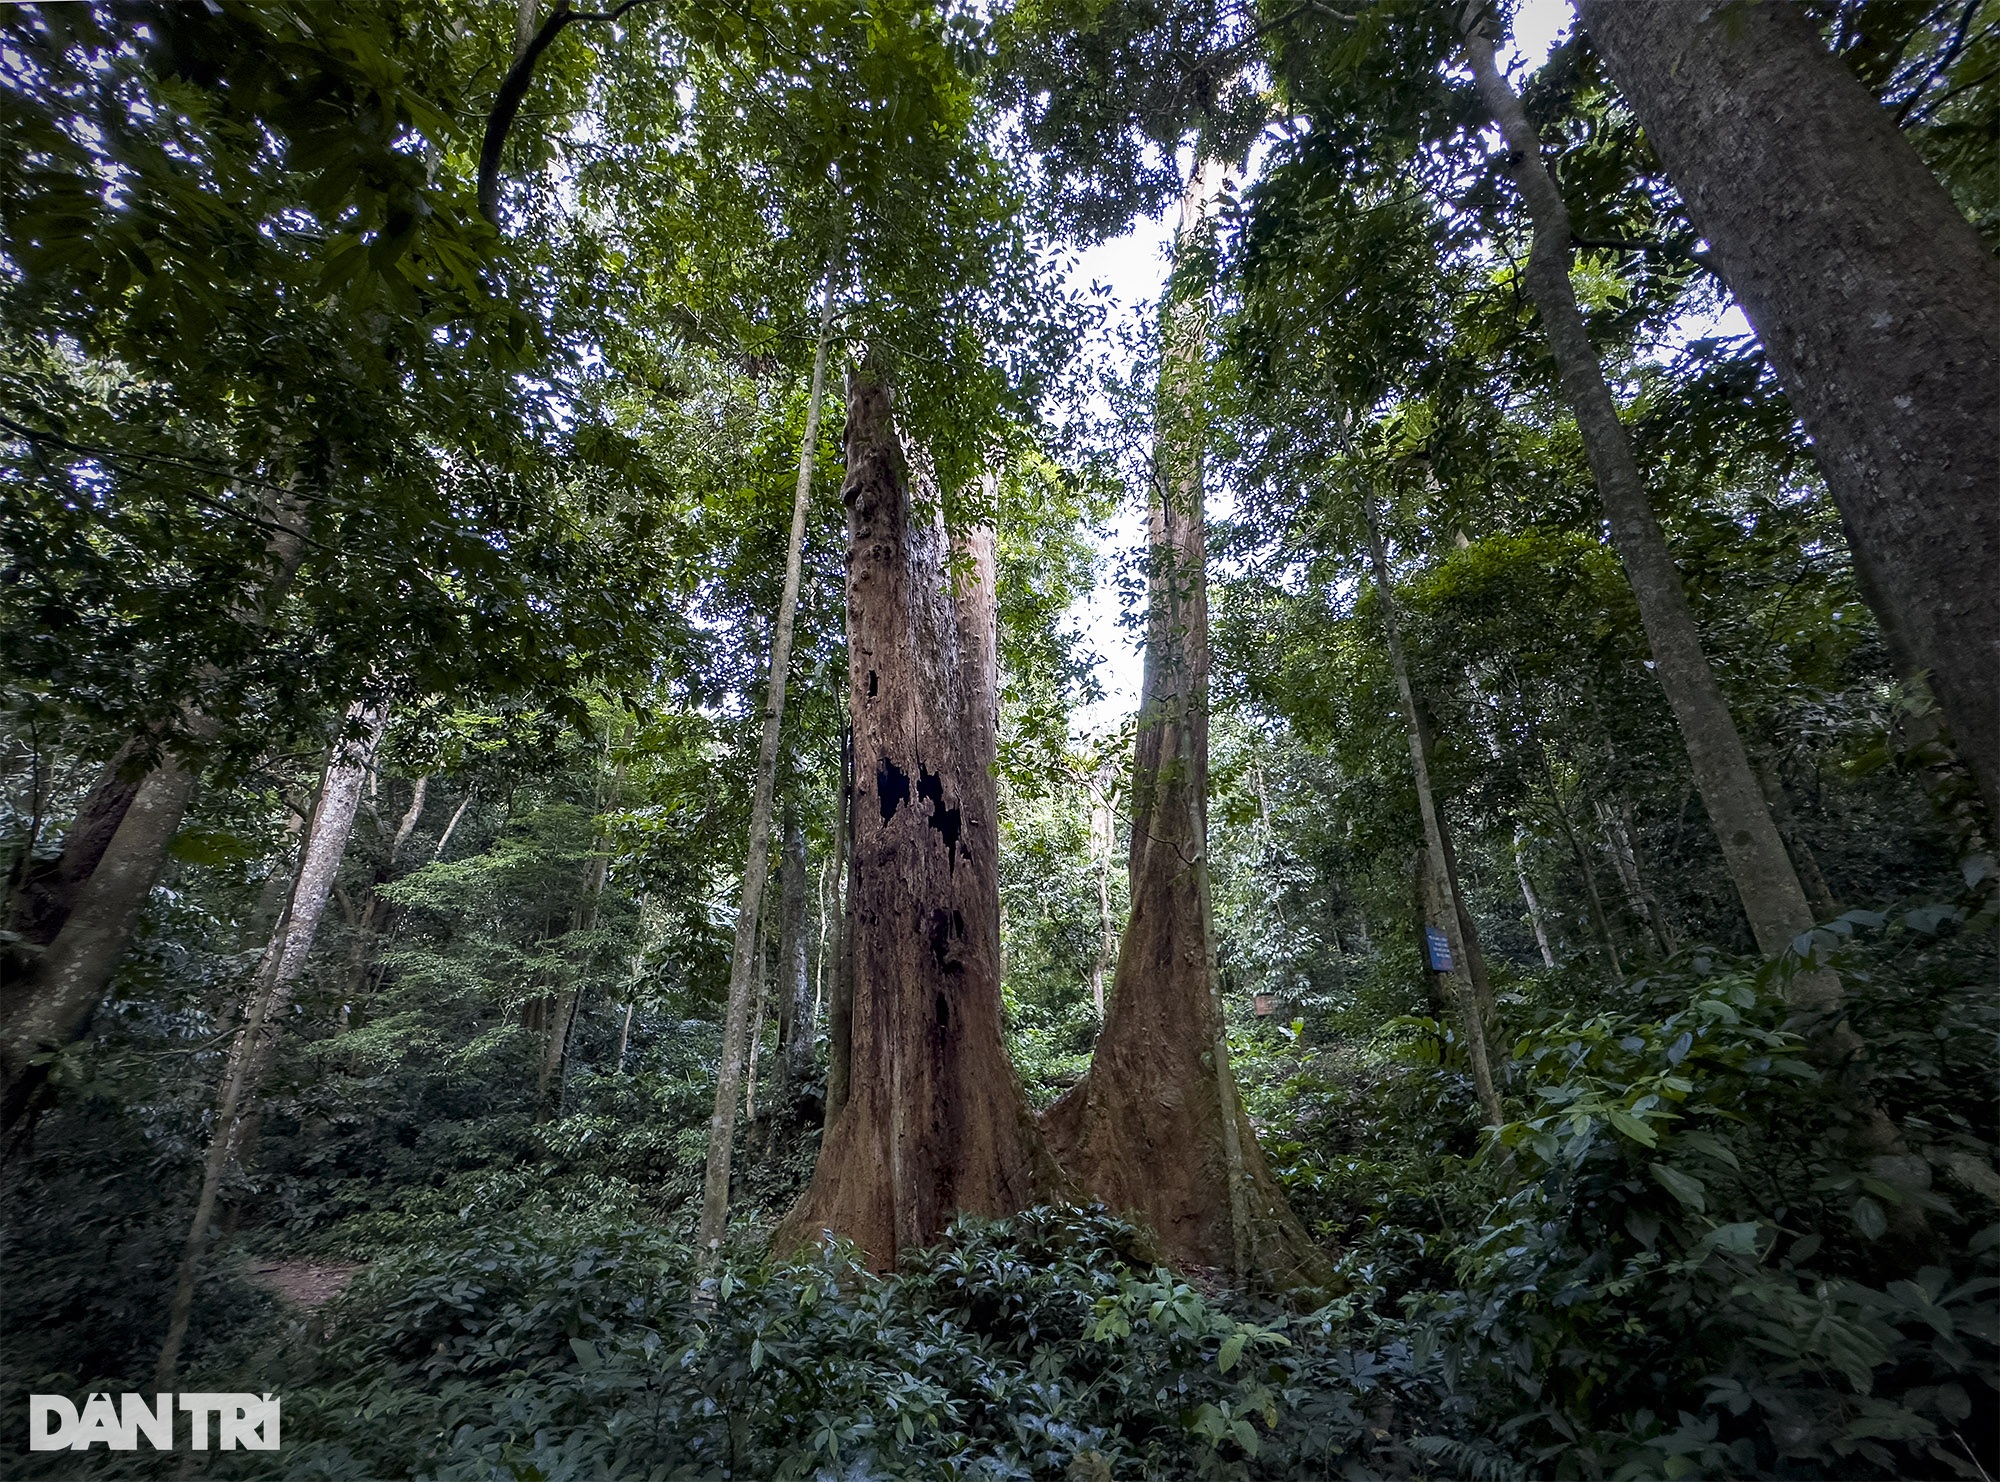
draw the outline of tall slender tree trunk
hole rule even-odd
[[[1517,826],[1513,837],[1513,853],[1517,880],[1541,957],[1546,967],[1555,968],[1557,963],[1542,909],[1531,883],[1522,846],[1524,831]]]
[[[1115,847],[1115,817],[1112,782],[1107,768],[1099,770],[1092,781],[1092,803],[1089,826],[1089,845],[1096,887],[1099,918],[1099,942],[1091,973],[1092,1002],[1097,1020],[1101,1025],[1106,1015],[1105,982],[1116,961],[1118,940],[1113,921],[1110,896],[1110,875]]]
[[[770,977],[770,912],[762,912],[759,921],[753,978],[751,1023],[746,1043],[744,1082],[744,1119],[752,1128],[752,1142],[756,1141],[759,1118],[757,1107],[757,1075],[761,1051]]]
[[[1675,936],[1641,875],[1633,835],[1623,807],[1598,798],[1595,806],[1606,847],[1634,918],[1643,925],[1662,956],[1671,955],[1675,948]]]
[[[1686,745],[1693,774],[1760,952],[1775,958],[1813,925],[1813,915],[1696,633],[1679,578],[1655,518],[1569,281],[1572,228],[1567,208],[1541,156],[1541,141],[1513,89],[1499,72],[1486,26],[1491,0],[1471,0],[1464,11],[1464,47],[1480,92],[1509,146],[1508,169],[1528,205],[1534,228],[1526,281],[1543,321],[1652,650],[1658,674]],[[1944,418],[1931,432],[1980,470],[1978,484],[1964,483],[1967,529],[1939,536],[1984,551],[1974,568],[1957,564],[1960,552],[1933,551],[1940,566],[1915,565],[1906,575],[1920,587],[1944,569],[1964,578],[1973,595],[1946,600],[1930,617],[1955,613],[1977,637],[1966,643],[1938,635],[1934,663],[1948,658],[1968,686],[1985,685],[1984,702],[1963,693],[1973,749],[1994,745],[1996,639],[2000,637],[2000,591],[1989,580],[2000,545],[2000,508],[1990,495],[2000,467],[1990,415],[1983,434],[1964,419]],[[1839,1086],[1852,1115],[1848,1145],[1887,1181],[1913,1191],[1929,1184],[1928,1166],[1910,1152],[1866,1085],[1866,1046],[1846,1017],[1840,979],[1828,969],[1799,970],[1787,981],[1786,996],[1811,1055]],[[1953,370],[1991,388],[2000,338],[2000,297],[1989,258],[1981,275],[1967,276],[1962,301],[1903,306],[1906,312],[1963,313],[1991,327],[1931,344],[1937,355],[1957,354]],[[1681,39],[1703,15],[1717,48],[1730,26],[1792,12],[1782,4],[1701,8],[1583,1],[1600,34],[1607,17],[1615,35],[1624,15],[1645,13],[1684,64],[1693,65],[1708,47],[1679,50]],[[1899,1234],[1918,1249],[1934,1245],[1920,1208],[1908,1202],[1898,1208]],[[1790,260],[1768,266],[1781,277],[1814,251],[1809,233]],[[1856,546],[1856,562],[1881,575],[1871,543]],[[1897,498],[1921,508],[1920,489],[1906,486]],[[1924,613],[1913,613],[1904,630],[1925,634]],[[1837,192],[1850,182],[1822,174],[1826,189]],[[1870,416],[1873,403],[1845,410]],[[1968,230],[1946,202],[1955,229]],[[1796,188],[1774,176],[1771,188]],[[1786,154],[1803,162],[1812,149]]]
[[[1148,630],[1131,795],[1130,917],[1119,945],[1116,973],[1088,1073],[1047,1111],[1043,1122],[1058,1156],[1096,1198],[1149,1224],[1169,1259],[1183,1265],[1221,1267],[1244,1281],[1285,1289],[1320,1287],[1327,1278],[1327,1263],[1293,1215],[1263,1158],[1232,1075],[1217,968],[1206,828],[1209,663],[1202,466],[1213,277],[1213,216],[1225,186],[1224,166],[1200,148],[1181,204],[1176,269],[1165,311],[1153,476],[1149,482]]]
[[[1499,1128],[1506,1120],[1494,1080],[1487,1042],[1487,1014],[1472,973],[1465,921],[1449,866],[1443,823],[1430,783],[1428,752],[1401,635],[1399,618],[1373,491],[1364,474],[1361,485],[1373,572],[1381,604],[1384,635],[1404,714],[1427,863],[1420,875],[1425,891],[1426,940],[1418,943],[1427,969],[1453,985],[1452,997],[1458,1006],[1478,1103],[1489,1127]]]
[[[840,882],[836,894],[835,938],[832,953],[833,977],[827,1007],[828,1037],[827,1103],[822,1125],[830,1126],[846,1103],[852,1064],[852,1023],[854,994],[853,913],[857,875],[854,848],[854,746],[851,726],[843,722],[841,742],[841,777],[837,813],[836,844],[836,875]]]
[[[807,864],[805,834],[796,815],[786,819],[780,867],[781,918],[777,969],[780,1010],[778,1085],[774,1101],[780,1114],[791,1120],[795,1116],[794,1102],[799,1089],[811,1079],[813,1066],[814,1016],[807,967]]]
[[[200,1267],[211,1240],[210,1228],[220,1188],[231,1161],[243,1157],[243,1131],[263,1080],[274,1058],[281,1022],[306,963],[350,837],[363,783],[386,725],[386,712],[359,704],[348,712],[348,723],[362,727],[363,739],[357,743],[338,737],[330,755],[287,907],[269,945],[226,1067],[213,1119],[203,1174],[170,1305],[169,1327],[156,1368],[155,1388],[170,1392],[191,1312]]]
[[[807,512],[819,437],[826,364],[833,318],[833,272],[828,268],[793,506],[784,585],[774,630],[745,867],[732,952],[731,973],[714,1104],[710,1124],[698,1247],[704,1261],[716,1258],[726,1233],[735,1124],[750,1015],[754,948],[769,857],[769,842],[779,743],[801,571]]]
[[[569,1052],[577,1017],[582,1004],[590,961],[590,949],[587,941],[578,949],[575,941],[594,928],[610,861],[610,841],[602,826],[595,830],[581,894],[570,921],[566,954],[569,958],[568,971],[574,974],[570,987],[554,997],[545,1029],[546,1036],[537,1093],[538,1115],[546,1119],[562,1113]],[[623,778],[614,770],[610,787],[610,806],[616,806]]]
[[[1768,755],[1760,753],[1753,757],[1758,779],[1817,918],[1821,921],[1830,921],[1840,914],[1840,908],[1820,868],[1815,855],[1800,829],[1782,773]]]
[[[1823,43],[1809,18],[1784,0],[1745,5],[1699,0],[1579,0],[1578,11],[1609,71],[1633,107],[1798,412],[1849,532],[1865,592],[1926,670],[1959,750],[1980,784],[1990,819],[2000,818],[2000,367],[2000,267],[1889,115]]]
[[[1775,957],[1812,924],[1811,912],[1757,784],[1741,740],[1697,634],[1680,579],[1644,489],[1630,445],[1569,282],[1572,228],[1569,213],[1542,159],[1540,140],[1518,97],[1496,67],[1492,38],[1481,27],[1485,0],[1468,5],[1464,46],[1482,97],[1498,123],[1509,151],[1508,168],[1528,205],[1534,240],[1524,279],[1554,351],[1564,392],[1577,419],[1588,459],[1638,606],[1660,679],[1684,740],[1694,775],[1758,948]],[[1838,984],[1821,984],[1815,990],[1838,998]]]

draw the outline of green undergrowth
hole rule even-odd
[[[873,1277],[839,1246],[793,1262],[742,1261],[698,1287],[686,1247],[646,1227],[485,1234],[454,1249],[381,1264],[336,1306],[329,1341],[286,1393],[287,1476],[302,1478],[534,1479],[885,1478],[1248,1478],[1515,1475],[1501,1453],[1455,1425],[1442,1359],[1394,1342],[1379,1353],[1348,1344],[1339,1310],[1299,1316],[1202,1290],[1140,1259],[1138,1231],[1100,1211],[1037,1209],[1000,1222],[965,1219],[893,1277]]]

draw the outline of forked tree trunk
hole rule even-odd
[[[1130,913],[1089,1072],[1048,1110],[1043,1121],[1056,1155],[1094,1197],[1150,1226],[1171,1262],[1226,1269],[1239,1280],[1280,1289],[1314,1288],[1327,1281],[1327,1263],[1290,1210],[1264,1159],[1240,1100],[1230,1063],[1216,962],[1206,837],[1208,656],[1201,425],[1211,311],[1207,246],[1224,181],[1221,164],[1200,153],[1183,201],[1176,249],[1182,259],[1167,311],[1150,507],[1149,618],[1131,796]]]
[[[289,900],[267,950],[227,1064],[212,1123],[203,1174],[170,1305],[169,1327],[156,1368],[156,1389],[170,1392],[190,1316],[201,1263],[209,1247],[211,1223],[221,1184],[231,1162],[243,1156],[243,1133],[263,1080],[274,1060],[281,1022],[306,963],[350,836],[363,782],[386,725],[385,712],[357,704],[347,718],[365,731],[359,744],[339,737],[329,758]]]
[[[139,782],[93,868],[76,888],[60,927],[30,970],[9,994],[4,1024],[0,1024],[0,1127],[11,1127],[25,1115],[47,1076],[41,1067],[31,1064],[34,1056],[66,1047],[83,1034],[129,945],[133,931],[165,861],[199,777],[199,767],[189,759],[171,753]]]
[[[766,874],[778,754],[810,492],[817,450],[826,363],[833,316],[833,273],[830,267],[824,287],[821,317],[792,512],[785,579],[775,623],[742,889],[734,936],[725,1022],[709,1133],[702,1205],[697,1240],[702,1260],[718,1257],[727,1226],[734,1133],[751,1009],[752,963]]]
[[[850,1069],[844,1102],[829,1119],[813,1181],[773,1237],[776,1250],[795,1249],[830,1233],[853,1240],[876,1269],[892,1268],[901,1251],[933,1241],[957,1212],[1003,1215],[1067,1193],[1067,1184],[1046,1148],[1006,1052],[1001,1022],[996,782],[997,681],[991,536],[974,537],[968,552],[974,579],[955,602],[948,587],[946,549],[934,488],[919,488],[927,512],[913,511],[911,471],[898,436],[889,388],[867,368],[848,380],[844,500],[849,510],[848,636],[853,737]]]
[[[2000,818],[2000,368],[2000,268],[1890,116],[1826,47],[1805,15],[1783,0],[1748,5],[1709,0],[1579,0],[1578,10],[1610,73],[1632,105],[1795,407],[1850,534],[1865,593],[1926,669],[1958,748],[1978,780],[1991,819]]]
[[[219,735],[218,721],[190,706],[184,707],[184,727],[194,747],[188,756],[169,750],[154,769],[134,785],[112,774],[102,781],[78,821],[76,857],[65,841],[66,901],[53,930],[44,922],[46,950],[0,994],[0,1128],[11,1128],[27,1113],[48,1076],[45,1067],[30,1064],[35,1055],[71,1044],[83,1035],[123,956],[198,782],[200,753]],[[260,627],[295,575],[303,546],[304,507],[290,492],[280,492],[266,502],[272,535],[265,548],[270,567],[247,581],[232,606],[233,618]],[[213,666],[203,667],[205,681],[219,677]]]
[[[139,743],[128,740],[104,766],[66,834],[60,855],[53,862],[28,861],[9,907],[11,928],[23,941],[35,947],[46,947],[58,934],[74,904],[77,893],[103,857],[144,779],[124,774]],[[0,972],[11,979],[18,970],[10,954],[0,955]],[[12,989],[12,982],[0,983],[0,992]]]

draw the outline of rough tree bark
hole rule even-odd
[[[891,1268],[902,1250],[933,1241],[956,1212],[1002,1215],[1068,1193],[1068,1184],[1046,1148],[1006,1052],[1001,1024],[996,783],[992,771],[998,721],[991,535],[974,535],[965,554],[973,578],[954,601],[936,492],[917,467],[923,511],[913,510],[912,470],[896,430],[890,389],[868,366],[848,378],[844,500],[849,510],[848,624],[853,760],[850,932],[853,983],[846,1099],[829,1119],[813,1181],[773,1236],[775,1249],[797,1248],[829,1232],[852,1239],[876,1269]]]
[[[1713,0],[1578,0],[1578,14],[1685,201],[1691,219],[1759,338],[1807,433],[1850,535],[1865,594],[1925,669],[1960,752],[1977,779],[1991,820],[2000,817],[2000,366],[2000,268],[1887,112],[1825,47],[1805,14],[1782,0],[1747,5]]]
[[[1148,630],[1131,794],[1130,914],[1089,1072],[1047,1111],[1043,1123],[1058,1157],[1093,1196],[1151,1226],[1166,1256],[1177,1264],[1225,1268],[1241,1280],[1279,1289],[1320,1288],[1329,1278],[1325,1260],[1290,1210],[1267,1166],[1240,1101],[1230,1063],[1215,955],[1206,835],[1208,642],[1201,434],[1211,307],[1209,239],[1225,181],[1222,164],[1198,151],[1179,217],[1176,281],[1168,305],[1149,516]]]
[[[698,1230],[698,1250],[705,1261],[717,1257],[727,1226],[734,1132],[751,1007],[753,956],[766,873],[779,743],[801,571],[807,511],[819,437],[826,362],[833,318],[833,275],[830,267],[823,290],[822,309],[792,513],[785,579],[774,629],[742,892],[735,929],[723,1039],[710,1124],[702,1208]]]
[[[210,1226],[221,1184],[231,1162],[242,1157],[243,1130],[260,1087],[274,1058],[281,1022],[302,973],[350,836],[363,782],[386,725],[386,712],[359,704],[348,713],[348,722],[364,731],[359,743],[338,738],[330,755],[288,903],[265,954],[226,1067],[213,1119],[201,1182],[170,1305],[169,1327],[156,1368],[155,1388],[170,1392],[191,1312],[197,1277],[210,1240]]]

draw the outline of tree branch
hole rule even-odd
[[[1710,254],[1690,246],[1681,246],[1670,242],[1646,240],[1591,238],[1572,233],[1571,241],[1573,246],[1580,248],[1644,253],[1683,258],[1719,277],[1720,273]]]
[[[477,194],[480,212],[492,225],[499,226],[498,205],[500,163],[506,140],[532,79],[539,59],[570,22],[613,22],[644,0],[624,0],[607,12],[586,12],[570,10],[568,0],[557,0],[555,9],[521,51],[503,79],[485,126],[479,161]]]

